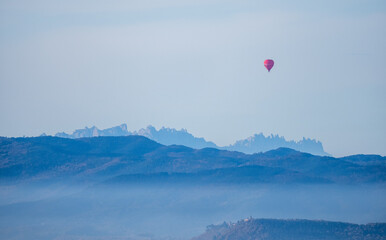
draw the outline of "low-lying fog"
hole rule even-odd
[[[176,185],[142,186],[122,185],[93,187],[81,190],[77,187],[72,188],[59,185],[0,188],[0,235],[2,239],[160,239],[189,239],[204,232],[207,225],[219,223],[226,221],[236,221],[251,216],[255,218],[285,218],[318,219],[356,223],[386,222],[386,188],[382,185],[342,186],[325,184],[327,185],[268,185],[198,186]]]

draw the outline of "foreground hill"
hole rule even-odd
[[[338,222],[302,220],[287,220],[265,219],[254,219],[250,218],[234,223],[224,223],[220,225],[211,225],[207,227],[207,231],[199,237],[193,238],[193,240],[278,240],[360,240],[382,240],[386,239],[386,223],[378,223],[362,225]]]
[[[357,183],[365,183],[386,182],[386,172],[385,157],[374,155],[360,155],[342,158],[324,157],[299,152],[291,149],[281,148],[263,153],[249,155],[242,153],[211,148],[195,149],[177,145],[165,146],[142,136],[126,136],[124,137],[100,137],[71,139],[52,137],[18,138],[0,138],[0,179],[4,182],[62,179],[83,179],[101,181],[122,175],[137,174],[125,179],[135,179],[137,175],[143,179],[148,177],[153,179],[156,173],[190,173],[177,175],[169,175],[163,180],[184,179],[208,179],[212,182],[238,182],[242,183],[255,182],[274,182],[287,183],[296,182],[311,183],[316,182]]]

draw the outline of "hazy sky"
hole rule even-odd
[[[234,0],[168,0],[164,1],[148,0],[129,1],[53,0],[1,0],[0,5],[0,136],[39,135],[44,132],[51,134],[61,131],[71,132],[75,129],[95,125],[102,129],[126,122],[130,131],[152,124],[156,127],[185,128],[196,136],[203,137],[220,145],[226,145],[255,133],[278,134],[290,139],[299,140],[304,136],[321,140],[326,151],[336,156],[360,153],[386,154],[386,0],[358,0],[283,1]],[[262,64],[266,58],[275,59],[275,66],[269,74]]]

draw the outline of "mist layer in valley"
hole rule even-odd
[[[384,203],[386,198],[386,188],[382,185],[370,185],[352,186],[331,184],[315,185],[288,185],[266,184],[236,185],[215,185],[163,184],[141,185],[109,184],[102,183],[82,190],[73,189],[73,193],[65,196],[56,193],[58,185],[52,187],[40,185],[30,188],[28,193],[30,198],[35,194],[40,195],[43,188],[45,192],[52,191],[51,195],[43,199],[32,201],[25,201],[22,196],[15,196],[10,205],[3,201],[0,207],[0,235],[6,239],[125,239],[189,239],[204,232],[208,225],[221,223],[225,221],[235,221],[251,216],[258,218],[299,219],[319,219],[357,223],[386,222],[386,207]],[[8,192],[9,196],[17,188]],[[61,188],[70,190],[67,186]]]

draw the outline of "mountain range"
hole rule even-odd
[[[126,123],[122,125],[102,130],[101,130],[94,126],[90,128],[86,127],[82,129],[75,130],[71,135],[63,132],[55,134],[56,137],[71,138],[78,138],[104,136],[121,136],[138,135],[143,136],[165,145],[182,145],[196,149],[207,148],[214,148],[232,151],[237,151],[249,154],[263,152],[281,147],[289,148],[303,152],[311,153],[315,155],[328,156],[329,154],[324,151],[322,143],[313,139],[305,138],[299,141],[288,141],[283,137],[276,135],[264,136],[262,133],[254,135],[245,139],[236,141],[235,143],[228,146],[221,147],[212,142],[207,141],[203,138],[198,138],[189,133],[186,129],[177,130],[173,128],[167,128],[163,127],[158,130],[152,126],[149,126],[133,132],[128,131]]]
[[[163,182],[238,183],[254,183],[261,182],[292,183],[296,182],[309,183],[363,183],[386,182],[386,158],[376,155],[359,155],[337,158],[309,154],[286,148],[280,148],[262,153],[249,154],[212,148],[195,149],[180,145],[163,145],[145,137],[135,136],[79,138],[74,139],[54,137],[13,138],[0,138],[0,177],[3,182],[8,182],[53,179],[83,179],[99,181],[126,182],[126,183]]]

